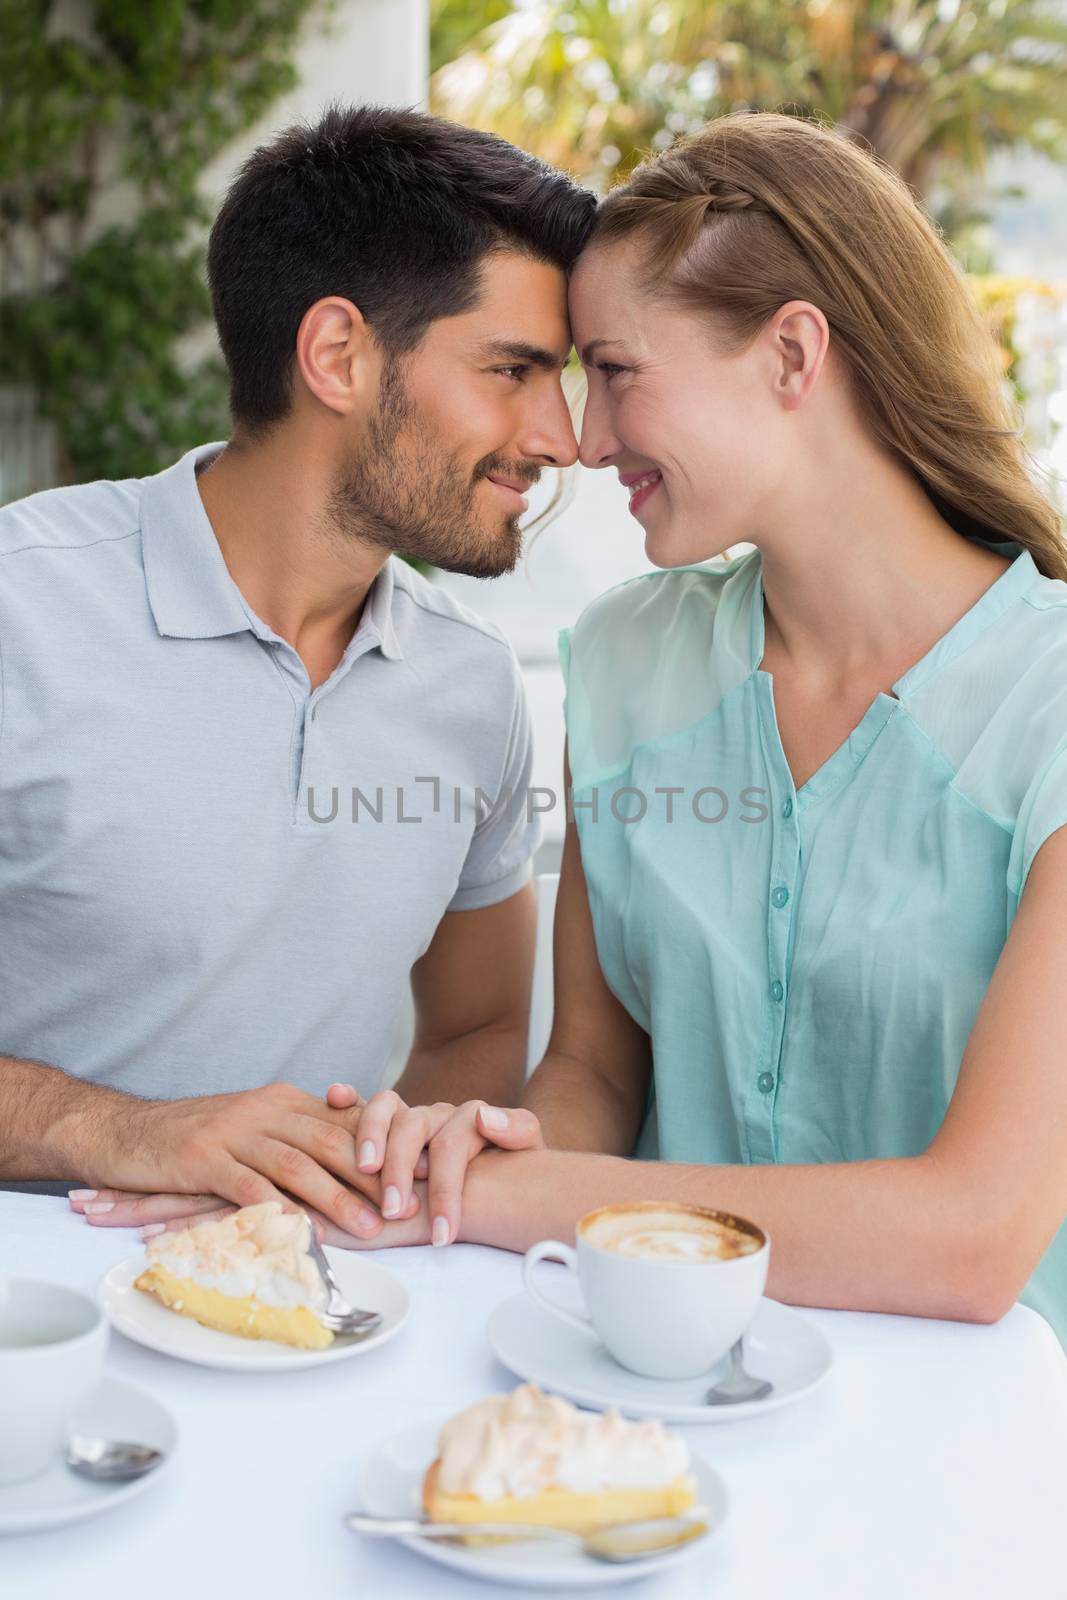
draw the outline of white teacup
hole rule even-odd
[[[576,1231],[576,1249],[556,1240],[541,1241],[526,1252],[522,1271],[527,1292],[549,1312],[599,1337],[618,1363],[641,1375],[667,1379],[690,1378],[706,1373],[734,1344],[751,1322],[766,1282],[771,1244],[765,1232],[749,1221],[710,1209],[664,1202],[646,1202],[602,1207],[581,1218]],[[545,1258],[560,1259],[577,1278],[589,1315],[569,1311],[547,1296],[534,1281],[535,1265]]]
[[[0,1485],[19,1483],[44,1473],[65,1449],[76,1413],[94,1394],[101,1380],[109,1327],[98,1306],[86,1294],[52,1283],[27,1279],[0,1277]]]

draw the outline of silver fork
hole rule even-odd
[[[317,1314],[324,1327],[335,1333],[368,1335],[379,1327],[383,1319],[380,1313],[367,1311],[352,1307],[343,1294],[317,1238],[309,1217],[310,1238],[309,1251],[321,1274],[329,1294],[326,1308]]]

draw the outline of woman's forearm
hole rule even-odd
[[[520,1252],[545,1236],[572,1241],[578,1218],[601,1204],[661,1199],[708,1206],[748,1218],[766,1229],[772,1240],[768,1295],[791,1304],[985,1322],[995,1320],[1011,1306],[1021,1285],[1010,1280],[1008,1241],[998,1241],[982,1223],[979,1206],[959,1197],[945,1173],[928,1157],[803,1166],[693,1166],[552,1149],[544,1151],[483,1153],[468,1170],[462,1238]]]
[[[555,1150],[628,1154],[633,1148],[638,1134],[645,1095],[643,1086],[635,1092],[625,1092],[583,1060],[550,1051],[529,1079],[520,1103],[538,1116],[547,1146]]]

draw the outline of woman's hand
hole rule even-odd
[[[475,1099],[456,1106],[447,1103],[410,1107],[390,1089],[373,1096],[361,1112],[357,1133],[359,1144],[357,1159],[361,1173],[381,1175],[381,1216],[390,1222],[415,1217],[412,1201],[419,1202],[414,1182],[425,1178],[429,1241],[442,1246],[457,1239],[461,1218],[463,1188],[468,1164],[489,1144],[508,1150],[544,1149],[544,1142],[538,1117],[524,1108],[503,1109]],[[336,1109],[345,1109],[356,1092],[348,1086],[334,1084],[328,1092],[327,1103]],[[426,1242],[426,1238],[394,1238],[391,1227],[381,1244]],[[420,1218],[420,1228],[426,1230],[427,1218]]]

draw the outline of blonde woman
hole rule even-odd
[[[518,1109],[369,1106],[359,1129],[404,1205],[420,1149],[429,1144],[430,1189],[414,1221],[389,1223],[376,1243],[458,1236],[516,1249],[569,1230],[599,1203],[670,1196],[756,1218],[775,1240],[768,1293],[787,1302],[989,1322],[1022,1296],[1067,1333],[1067,992],[1067,561],[1057,516],[1032,482],[1002,408],[994,352],[942,243],[903,185],[849,142],[792,118],[751,114],[723,119],[640,169],[607,199],[571,282],[572,331],[590,379],[580,453],[586,467],[618,471],[657,571],[597,600],[564,642],[573,820],[568,832],[556,923],[556,1018],[549,1050]],[[531,1147],[480,1153],[489,1140]]]

